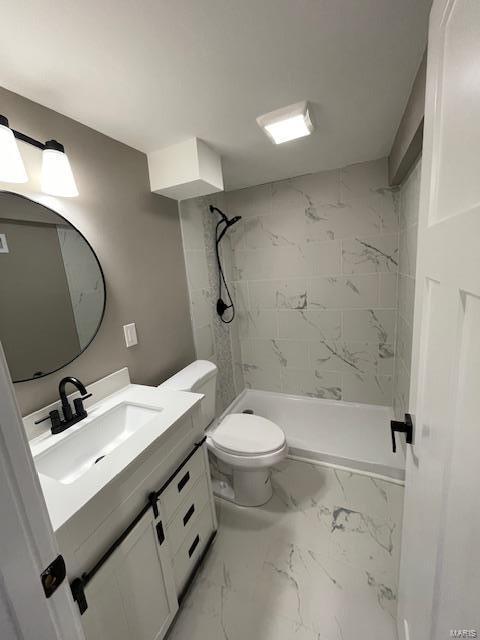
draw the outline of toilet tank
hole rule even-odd
[[[215,417],[216,381],[218,369],[214,363],[204,360],[197,360],[192,363],[161,384],[158,388],[174,390],[190,391],[205,394],[201,404],[201,408],[203,423],[203,427],[205,430]]]

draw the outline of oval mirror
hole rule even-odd
[[[0,337],[13,381],[20,382],[44,376],[61,368],[79,356],[88,346],[98,331],[104,313],[106,297],[104,277],[98,258],[84,236],[62,216],[42,205],[18,194],[0,191]]]

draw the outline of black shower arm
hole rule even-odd
[[[217,207],[213,205],[211,205],[210,204],[209,209],[212,214],[214,211],[218,213],[222,218],[222,221],[227,223],[228,221],[228,219],[226,215]]]

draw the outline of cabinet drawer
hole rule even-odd
[[[191,489],[178,509],[169,524],[166,532],[170,551],[173,556],[176,554],[184,539],[196,524],[203,509],[209,500],[209,495],[208,484],[206,475],[201,475],[196,484]]]
[[[173,563],[177,593],[180,594],[184,587],[195,565],[202,553],[214,529],[214,525],[210,505],[211,504],[207,504],[201,513],[194,527],[192,527],[174,558]]]
[[[168,524],[187,494],[194,485],[202,473],[206,473],[203,448],[199,448],[196,452],[178,472],[170,482],[163,492],[160,497],[160,501],[165,520]]]

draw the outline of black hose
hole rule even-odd
[[[228,324],[234,320],[235,316],[235,307],[224,273],[221,262],[219,251],[219,245],[229,226],[227,219],[222,218],[217,224],[215,230],[215,235],[216,239],[215,246],[215,250],[219,275],[219,282],[218,286],[219,296],[217,303],[217,313],[223,323]],[[222,283],[226,291],[228,304],[222,299]],[[223,317],[225,312],[229,309],[233,310],[231,316],[228,320]],[[223,224],[225,225],[219,234],[219,227]]]

